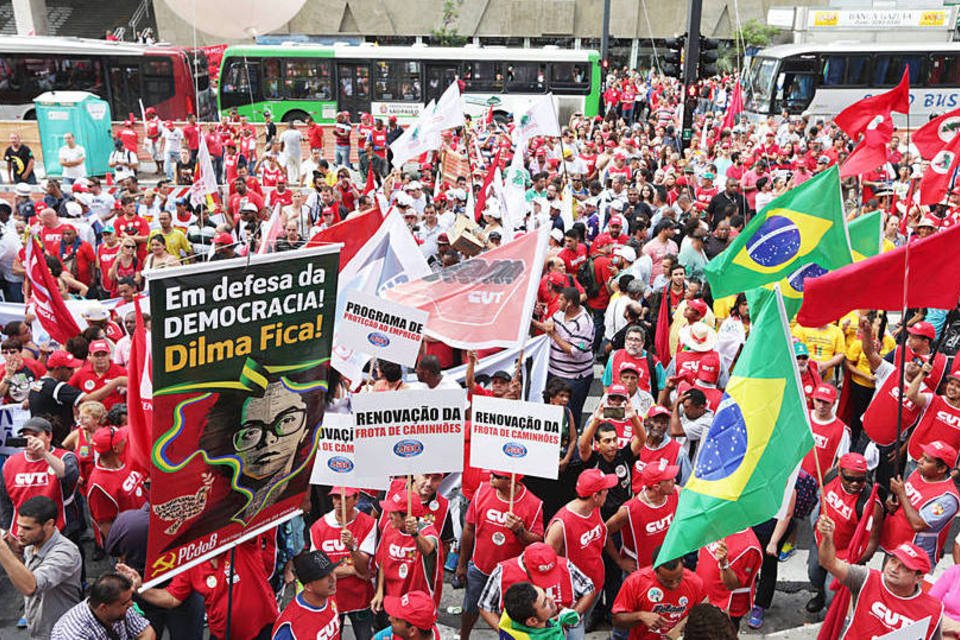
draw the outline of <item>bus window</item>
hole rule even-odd
[[[505,81],[505,88],[507,92],[522,93],[544,93],[546,89],[546,64],[540,63],[521,63],[514,62],[506,64]]]
[[[264,98],[268,100],[277,100],[281,99],[281,73],[280,69],[281,63],[280,59],[273,58],[271,59],[264,59],[261,64],[262,68],[263,82],[262,82]]]
[[[500,63],[492,62],[465,62],[463,66],[463,78],[467,92],[499,92],[503,90],[503,77]]]
[[[172,98],[175,94],[175,88],[171,61],[166,58],[158,57],[145,59],[142,66],[143,88],[143,99],[145,104],[155,105]]]
[[[803,112],[809,105],[813,99],[815,87],[815,78],[813,74],[788,72],[781,75],[778,81],[776,104],[773,111],[778,112],[784,110],[791,114],[798,114]]]
[[[915,87],[921,85],[921,70],[923,57],[919,54],[900,53],[892,54],[879,54],[875,57],[873,75],[873,85],[878,87],[887,86],[895,86],[900,82],[905,66],[909,65],[909,79],[911,86]]]
[[[948,86],[955,87],[960,85],[960,58],[954,54],[932,54],[929,60],[928,86],[934,87],[943,86]]]
[[[866,86],[868,79],[868,65],[870,57],[865,55],[830,54],[823,56],[821,75],[821,85],[826,86]]]
[[[399,101],[422,102],[422,86],[420,74],[420,66],[419,62],[387,61],[378,61],[373,63],[374,75],[374,101]]]
[[[243,58],[232,58],[227,60],[224,65],[220,80],[221,92],[221,109],[227,109],[232,107],[246,105],[263,100],[260,85],[259,70],[260,60],[254,60],[250,61]]]
[[[284,65],[284,93],[288,99],[304,99],[326,101],[332,100],[332,89],[329,62],[320,60],[306,58],[286,59]],[[264,78],[266,83],[270,69],[264,67]]]
[[[755,58],[752,64],[752,72],[747,86],[748,90],[748,108],[764,114],[769,112],[775,75],[780,65],[780,60],[769,58]]]
[[[60,72],[60,82],[58,88],[64,90],[86,91],[101,95],[104,89],[104,83],[102,66],[99,60],[94,60],[86,58],[63,58],[59,60]]]
[[[550,90],[555,93],[562,94],[588,94],[590,88],[589,65],[585,63],[555,63],[550,65]]]

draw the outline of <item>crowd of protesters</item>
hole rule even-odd
[[[559,139],[536,137],[514,151],[512,119],[469,121],[465,128],[444,132],[441,152],[391,170],[389,144],[402,133],[395,119],[338,113],[334,129],[313,122],[279,129],[268,118],[263,136],[234,112],[215,124],[161,122],[152,111],[141,141],[132,121],[124,124],[111,159],[114,186],[84,173],[82,154],[69,140],[61,157],[82,159],[62,180],[43,180],[39,195],[20,139],[10,140],[7,177],[18,183],[13,205],[0,204],[0,273],[8,303],[28,299],[23,239],[36,233],[64,299],[103,300],[86,307],[87,329],[63,346],[33,338],[31,314],[4,327],[2,401],[22,406],[22,451],[5,459],[0,485],[0,564],[25,601],[23,623],[32,638],[200,638],[205,617],[212,638],[437,638],[437,609],[443,589],[464,588],[459,634],[465,640],[480,620],[503,635],[580,638],[607,623],[614,638],[734,638],[742,623],[759,630],[772,604],[778,563],[791,555],[802,520],[818,521],[810,555],[810,615],[818,615],[830,601],[828,572],[852,590],[856,602],[883,601],[890,611],[912,620],[931,615],[931,637],[955,637],[960,628],[960,574],[950,568],[932,588],[920,587],[950,549],[960,563],[960,546],[948,537],[960,504],[955,478],[960,439],[960,378],[951,359],[960,344],[960,319],[948,309],[913,309],[902,319],[864,308],[823,327],[792,327],[816,445],[801,467],[786,514],[704,546],[698,553],[653,565],[750,328],[750,310],[743,295],[713,299],[703,270],[768,202],[837,163],[842,163],[854,144],[832,123],[784,115],[719,129],[734,81],[721,77],[702,83],[693,134],[686,148],[680,142],[682,87],[673,79],[626,69],[610,74],[603,115],[572,115]],[[113,306],[134,301],[146,271],[257,252],[274,211],[283,223],[274,251],[299,250],[316,232],[381,205],[365,187],[372,182],[404,219],[430,267],[439,270],[469,257],[450,244],[458,217],[467,216],[482,252],[540,224],[552,227],[531,331],[550,337],[549,378],[542,401],[567,407],[557,481],[518,477],[467,467],[458,479],[440,474],[414,476],[409,504],[402,479],[384,495],[353,487],[315,487],[304,515],[237,547],[231,599],[234,615],[227,620],[227,555],[220,555],[139,594],[148,527],[148,489],[143,471],[126,462],[126,365],[134,316],[118,317]],[[910,202],[923,166],[904,138],[893,138],[886,164],[875,172],[844,182],[845,210],[849,220],[882,209],[884,250],[922,238],[957,222],[957,203],[952,199],[927,211]],[[365,380],[347,380],[332,371],[329,385],[331,411],[356,393],[456,386],[443,371],[467,363],[467,393],[519,399],[523,368],[477,374],[477,362],[486,355],[427,341],[412,381],[400,366],[381,360]],[[527,175],[524,216],[507,220],[506,208],[490,201],[479,211],[472,209],[494,157],[506,172],[514,152],[522,154]],[[878,447],[864,432],[866,421],[897,419],[897,377],[893,373],[905,358],[904,442]],[[202,135],[223,196],[196,204],[178,188],[194,184]],[[847,638],[868,638],[891,631],[887,622],[855,611]],[[847,556],[847,545],[861,517],[876,519],[867,554]],[[142,151],[155,162],[162,177],[146,189],[140,185]],[[118,560],[109,573],[87,575],[87,555]],[[302,588],[285,608],[277,606],[285,585],[297,580]],[[444,174],[450,154],[466,157],[466,171]],[[882,570],[865,568],[874,554],[886,555]],[[586,410],[591,389],[601,389],[593,410]],[[872,482],[880,487],[880,499],[868,501]]]

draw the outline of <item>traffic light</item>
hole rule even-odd
[[[662,71],[665,75],[679,77],[682,71],[682,64],[683,52],[685,45],[685,34],[672,38],[668,38],[664,40],[665,50],[663,56]]]
[[[698,73],[698,77],[702,79],[708,78],[717,75],[718,71],[717,67],[719,40],[707,38],[702,36],[700,38],[700,47]]]

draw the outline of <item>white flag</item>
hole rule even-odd
[[[514,231],[524,223],[527,211],[526,190],[526,180],[528,173],[524,167],[523,160],[523,146],[518,144],[511,163],[506,172],[503,190],[503,198],[505,206],[504,227],[508,219],[511,227]]]
[[[465,125],[464,113],[458,83],[454,81],[431,109],[429,104],[423,113],[424,130],[438,133],[443,130],[460,127]]]
[[[560,137],[560,128],[557,116],[557,111],[552,94],[536,97],[528,109],[520,115],[516,127],[516,136],[519,148],[521,142],[538,135],[556,137]]]
[[[426,127],[426,114],[432,113],[436,105],[431,101],[415,122],[406,129],[401,136],[390,145],[390,149],[393,154],[392,163],[394,167],[401,167],[407,160],[418,156],[427,151],[439,148],[441,143],[440,136],[440,130],[432,130]]]
[[[217,193],[218,189],[217,178],[214,172],[212,161],[203,135],[199,135],[199,146],[197,160],[197,165],[198,174],[193,184],[190,188],[190,201],[192,205],[197,206],[205,203],[207,195]]]

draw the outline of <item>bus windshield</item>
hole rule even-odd
[[[770,58],[755,58],[751,67],[746,84],[747,92],[747,101],[745,106],[749,110],[764,113],[769,110],[772,97],[774,81],[781,60]]]

